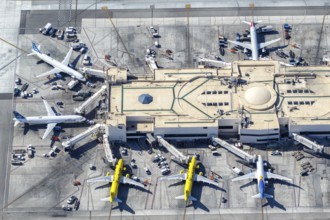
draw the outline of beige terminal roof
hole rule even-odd
[[[330,69],[326,67],[281,67],[278,61],[238,61],[233,63],[232,69],[159,69],[155,71],[154,80],[133,80],[123,84],[112,85],[111,90],[109,123],[115,124],[115,120],[125,121],[130,124],[139,121],[143,116],[150,125],[145,125],[147,130],[157,127],[188,127],[221,126],[220,119],[234,119],[241,120],[245,117],[249,117],[250,123],[244,128],[251,129],[280,128],[281,120],[292,124],[311,124],[330,123],[330,116],[329,112],[330,106]],[[138,100],[141,94],[149,94],[152,98],[152,102],[148,104],[143,104]]]

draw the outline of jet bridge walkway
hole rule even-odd
[[[312,141],[308,139],[307,138],[295,133],[292,133],[294,140],[300,143],[310,149],[311,149],[317,153],[323,153],[324,150],[324,146],[322,145],[317,144],[317,143]]]
[[[180,162],[187,164],[189,162],[189,158],[190,157],[186,156],[178,150],[172,145],[166,141],[163,137],[159,136],[157,136],[158,141],[159,145],[163,146],[176,158],[180,160]]]
[[[109,131],[106,126],[107,125],[102,125],[105,126],[105,134],[103,136],[103,144],[106,157],[107,161],[110,166],[115,166],[116,162],[116,160],[117,159],[113,158],[113,155],[111,149],[111,148],[108,137],[109,137]]]
[[[81,72],[86,73],[88,75],[93,76],[99,78],[105,79],[106,78],[106,74],[104,70],[100,70],[84,67],[82,69],[81,67]]]
[[[251,155],[244,151],[238,148],[233,145],[232,145],[227,142],[216,137],[212,137],[212,142],[216,144],[218,144],[232,153],[241,158],[250,163],[254,163],[256,160],[256,155]]]
[[[66,151],[72,150],[75,144],[84,139],[90,136],[91,134],[96,133],[103,133],[103,144],[106,157],[108,163],[112,166],[114,166],[117,159],[113,158],[112,153],[110,146],[108,137],[109,137],[108,129],[107,125],[103,124],[97,124],[85,131],[79,134],[65,142],[62,143],[62,145]]]
[[[99,90],[84,102],[77,108],[75,109],[75,113],[79,114],[83,114],[88,106],[93,103],[96,99],[100,97],[107,88],[107,86],[103,85],[105,86],[102,86],[100,90]]]
[[[102,125],[101,124],[97,124],[92,127],[89,128],[85,131],[75,136],[67,141],[62,143],[62,145],[66,151],[73,149],[73,146],[80,141],[88,137],[93,133],[98,133]]]

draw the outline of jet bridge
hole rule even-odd
[[[307,138],[295,133],[292,133],[294,140],[302,144],[308,148],[311,149],[317,153],[323,153],[324,147],[323,145],[320,145],[315,142],[312,141],[308,139]]]
[[[212,142],[218,144],[226,149],[237,156],[245,160],[250,163],[253,163],[257,160],[256,155],[253,155],[253,156],[238,148],[233,145],[232,145],[227,142],[216,137],[212,137]]]
[[[108,137],[109,137],[109,133],[107,125],[103,124],[97,124],[85,131],[79,134],[65,142],[62,143],[62,145],[66,151],[72,150],[74,145],[80,141],[88,137],[92,134],[95,133],[99,133],[99,132],[103,133],[103,144],[106,157],[107,161],[108,162],[110,166],[114,166],[116,162],[116,160],[117,159],[113,158],[112,153],[109,142]]]
[[[83,114],[88,106],[93,103],[96,99],[100,97],[107,88],[107,86],[103,85],[105,86],[102,86],[100,90],[99,90],[84,102],[77,108],[75,109],[75,113],[79,114]]]
[[[80,69],[81,71],[82,72],[87,74],[88,75],[93,76],[99,78],[105,79],[106,77],[105,71],[103,70],[92,69],[90,68],[84,67]]]
[[[225,61],[215,60],[204,58],[200,58],[198,61],[202,63],[206,63],[216,67],[225,68],[231,68],[231,63],[223,62]]]
[[[169,152],[183,163],[188,164],[189,161],[189,157],[184,155],[183,153],[182,153],[160,136],[157,136],[158,142],[160,146],[164,146]]]
[[[116,162],[116,159],[114,158],[113,157],[109,141],[108,136],[109,138],[109,129],[107,129],[106,125],[101,125],[104,126],[105,132],[105,134],[103,136],[103,144],[106,157],[107,161],[108,162],[110,166],[115,166]]]
[[[92,127],[89,128],[85,131],[75,136],[67,141],[62,143],[63,148],[64,146],[65,151],[71,150],[75,144],[89,136],[93,133],[98,133],[102,125],[101,124],[97,124]]]

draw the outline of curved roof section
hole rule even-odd
[[[246,107],[251,109],[260,111],[269,109],[274,106],[275,103],[277,98],[277,95],[273,88],[268,85],[258,84],[248,88],[246,91],[241,93],[240,98],[241,103]]]
[[[247,102],[253,105],[261,105],[265,104],[270,101],[270,100],[272,96],[269,90],[265,87],[257,86],[259,87],[254,87],[250,88],[244,93],[244,97]]]

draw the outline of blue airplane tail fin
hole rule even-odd
[[[32,51],[35,52],[40,53],[41,55],[40,46],[41,45],[38,45],[34,42],[32,42]]]
[[[13,113],[15,117],[18,121],[23,121],[21,120],[25,119],[25,117],[19,113],[15,111],[13,111]]]

